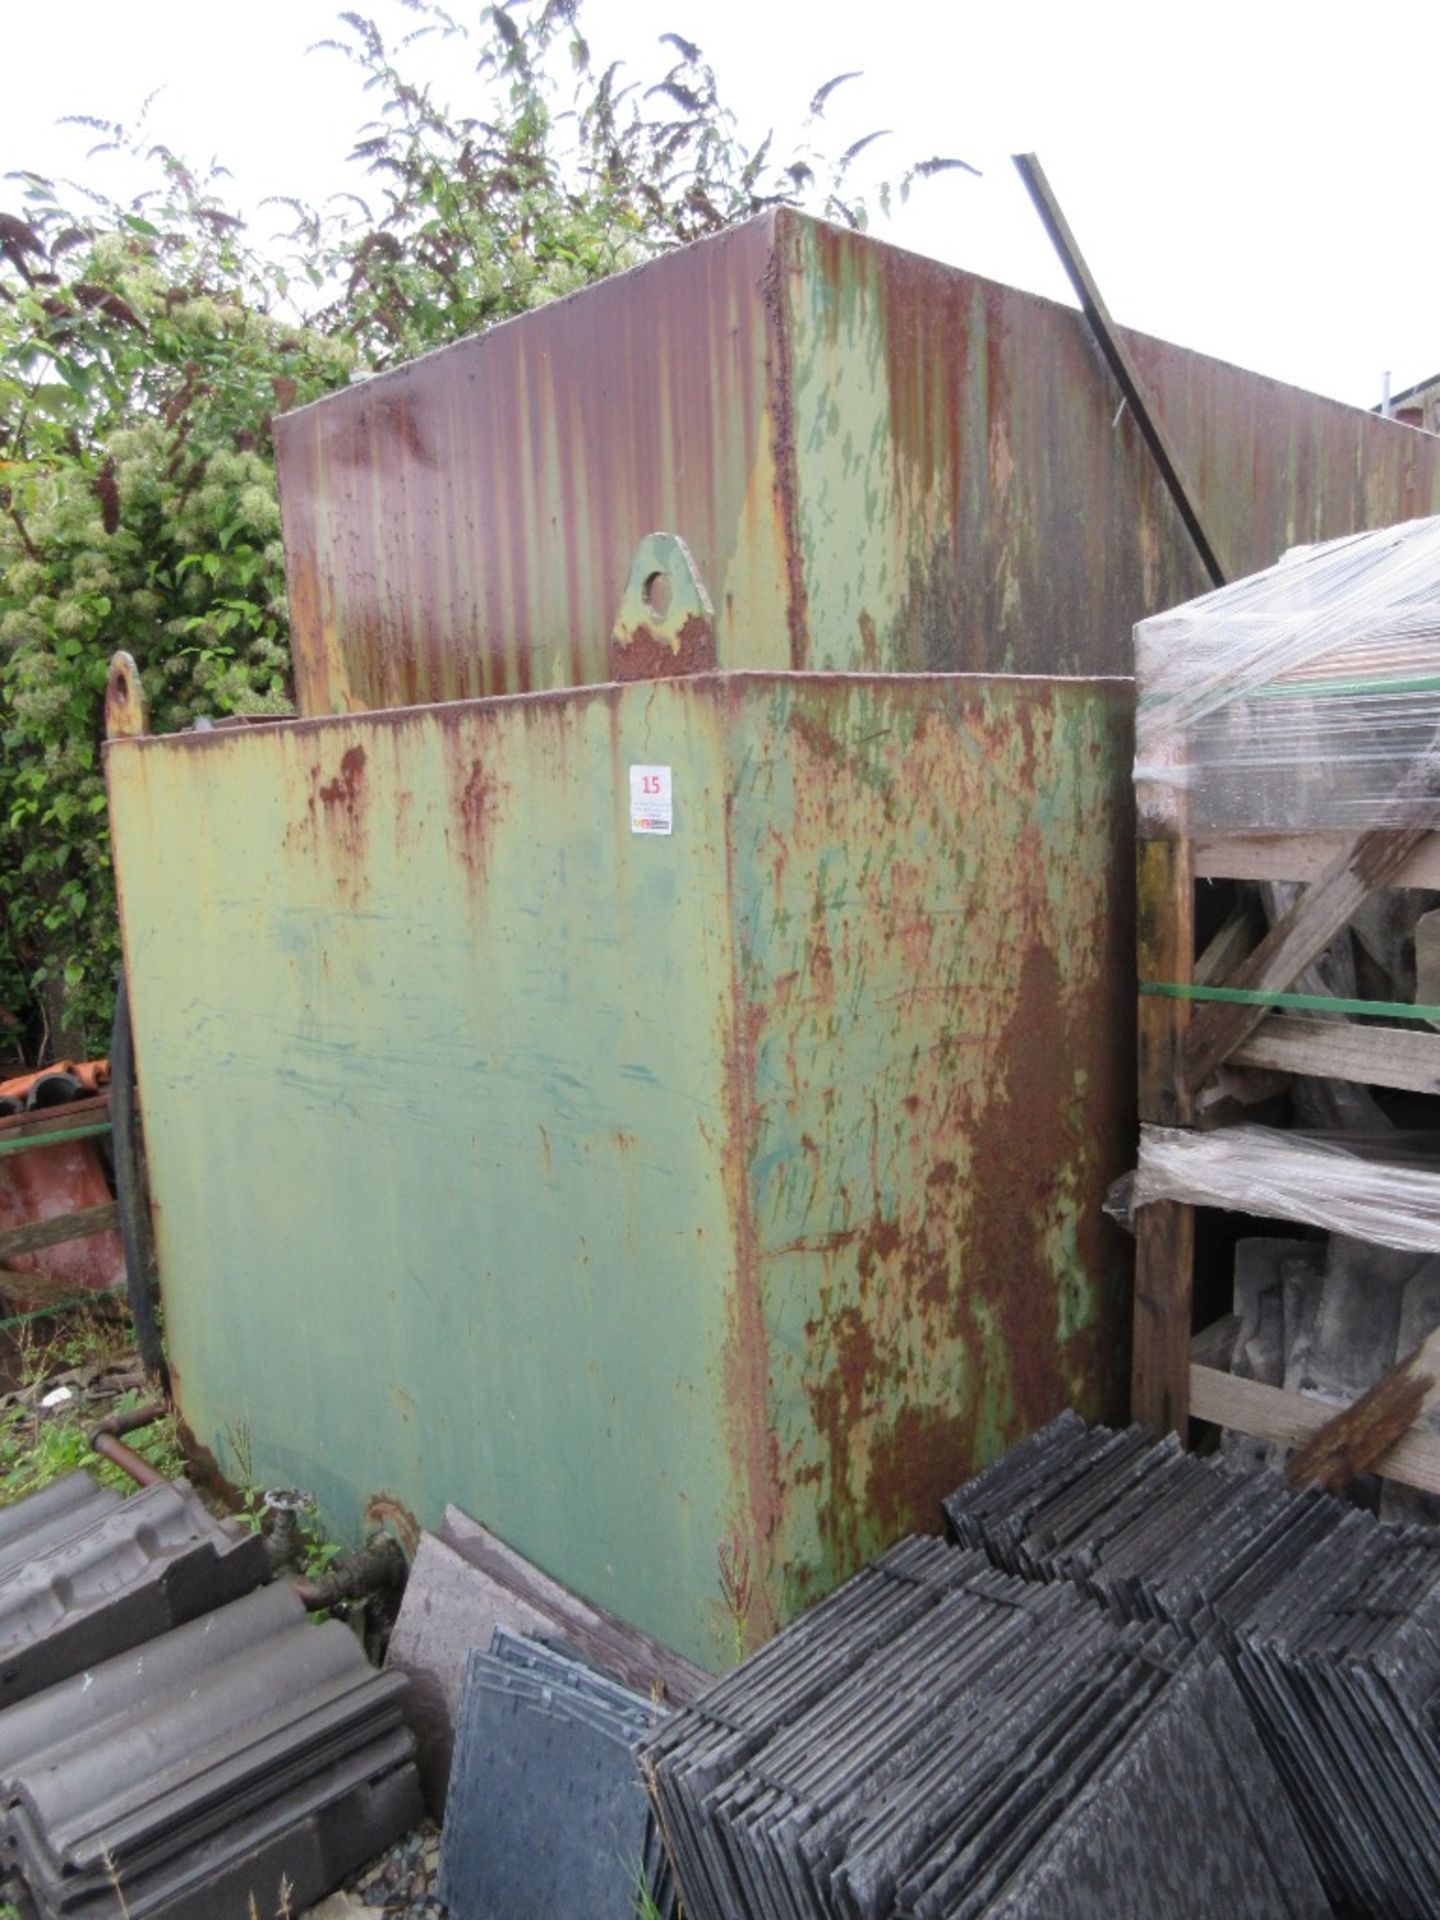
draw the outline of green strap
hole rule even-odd
[[[1206,1001],[1297,1010],[1364,1015],[1426,1023],[1440,1023],[1440,1006],[1384,1001],[1206,986],[1168,982],[1144,982],[1138,987],[1141,994],[1184,1000]]]
[[[1440,690],[1440,677],[1433,675],[1414,675],[1389,679],[1354,678],[1304,682],[1300,681],[1265,682],[1245,689],[1233,697],[1237,700],[1290,699],[1312,699],[1316,698],[1428,693]],[[1181,689],[1141,693],[1138,704],[1142,706],[1159,708],[1186,697]]]
[[[1440,690],[1440,679],[1432,674],[1390,679],[1339,679],[1327,681],[1270,683],[1252,690],[1243,697],[1268,699],[1311,698],[1429,693]]]
[[[14,1138],[7,1138],[0,1134],[0,1155],[46,1146],[85,1139],[111,1132],[111,1121],[104,1120],[73,1128],[27,1134]]]

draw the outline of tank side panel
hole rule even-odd
[[[984,679],[860,680],[802,676],[735,710],[731,826],[738,1034],[744,1039],[748,1121],[742,1136],[750,1279],[766,1341],[763,1367],[750,1369],[770,1456],[752,1533],[756,1630],[790,1614],[908,1529],[936,1529],[941,1495],[1067,1404],[1092,1416],[1123,1417],[1129,1287],[1126,1243],[1101,1212],[1104,1194],[1134,1155],[1131,695],[1125,684]]]
[[[432,1527],[452,1500],[582,1592],[711,1665],[720,1659],[717,1555],[736,1504],[719,1362],[729,1322],[730,1214],[719,1161],[728,1093],[714,1010],[729,1002],[721,709],[672,686],[466,705],[111,745],[108,772],[168,1338],[183,1414],[226,1474],[315,1490],[325,1522],[352,1538],[372,1497],[385,1495]],[[631,834],[628,766],[662,759],[676,768],[673,834]]]
[[[1078,312],[841,230],[786,216],[781,225],[787,295],[784,351],[793,413],[795,511],[808,639],[802,664],[816,669],[1130,673],[1134,621],[1208,590],[1209,582],[1155,465]],[[1287,546],[1440,510],[1440,439],[1139,334],[1126,334],[1156,411],[1186,464],[1206,526],[1231,579],[1271,564]]]
[[[788,526],[774,403],[772,221],[765,219],[541,309],[279,420],[276,434],[298,707],[315,715],[605,681],[607,644],[634,553],[645,534],[664,529],[685,538],[716,606],[720,664],[732,664],[731,636],[744,633],[746,666],[790,664]]]

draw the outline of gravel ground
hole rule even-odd
[[[395,1920],[445,1920],[446,1910],[434,1892],[438,1867],[439,1829],[428,1819],[421,1827],[403,1837],[354,1876],[341,1891],[306,1912],[301,1920],[365,1920],[365,1916]]]

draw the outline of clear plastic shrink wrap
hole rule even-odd
[[[1394,803],[1395,789],[1440,742],[1440,518],[1430,518],[1292,551],[1272,568],[1141,623],[1136,627],[1137,774],[1143,822],[1153,831],[1172,826],[1187,834],[1348,830],[1406,822],[1406,802]]]
[[[1394,1134],[1371,1140],[1315,1137],[1247,1124],[1206,1133],[1146,1125],[1142,1127],[1139,1165],[1130,1191],[1113,1199],[1108,1210],[1121,1214],[1155,1201],[1172,1200],[1233,1210],[1267,1218],[1299,1222],[1381,1246],[1421,1253],[1440,1252],[1440,1161],[1426,1153],[1413,1136]]]

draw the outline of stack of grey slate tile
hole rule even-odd
[[[124,1496],[102,1487],[86,1472],[76,1472],[0,1512],[0,1708],[24,1699],[80,1670],[252,1590],[269,1576],[264,1541],[235,1522],[216,1520],[185,1481],[163,1482]]]
[[[647,1697],[600,1673],[564,1649],[502,1628],[495,1630],[490,1649],[470,1652],[460,1708],[442,1844],[439,1892],[453,1920],[513,1920],[520,1914],[583,1914],[586,1920],[634,1920],[642,1887],[663,1920],[675,1913],[674,1883],[637,1760],[637,1748],[665,1711]]]
[[[1355,1911],[1396,1920],[1433,1920],[1440,1911],[1440,1736],[1440,1534],[1428,1527],[1392,1525],[1315,1490],[1298,1494],[1276,1473],[1253,1474],[1182,1453],[1175,1442],[1087,1427],[1072,1414],[1052,1423],[945,1501],[946,1517],[957,1541],[1030,1580],[1061,1582],[1099,1602],[1113,1620],[1164,1623],[1192,1645],[1223,1659],[1235,1677],[1331,1899]]]
[[[420,1817],[412,1738],[401,1720],[402,1679],[373,1670],[355,1636],[340,1623],[313,1625],[293,1588],[275,1585],[102,1664],[0,1715],[0,1802],[5,1862],[45,1920],[113,1920],[120,1896],[133,1920],[212,1920],[283,1910],[282,1886],[295,1911],[318,1899]]]
[[[375,1672],[356,1637],[340,1624],[312,1625],[294,1588],[270,1585],[263,1539],[211,1517],[185,1483],[158,1484],[122,1499],[80,1474],[0,1514],[0,1696],[10,1701],[0,1713],[0,1860],[13,1892],[41,1920],[223,1920],[280,1911],[282,1885],[294,1911],[321,1897],[420,1817],[413,1738],[402,1722],[403,1676]]]
[[[1440,1911],[1440,1855],[1433,1840],[1440,1827],[1440,1538],[1432,1528],[1370,1525],[1358,1514],[1276,1583],[1237,1638],[1232,1658],[1322,1872],[1335,1897],[1361,1912],[1404,1920],[1432,1920]]]
[[[1295,1492],[1278,1473],[1240,1471],[1184,1451],[1174,1435],[1158,1442],[1138,1428],[1115,1432],[1066,1413],[1019,1445],[943,1502],[946,1522],[957,1543],[983,1550],[994,1564],[1030,1579],[1068,1579],[1125,1620],[1162,1620],[1199,1634],[1218,1622],[1238,1627],[1293,1563],[1338,1529],[1375,1524],[1322,1492]]]
[[[417,1734],[419,1767],[429,1809],[438,1820],[445,1812],[456,1726],[471,1650],[489,1651],[498,1628],[563,1646],[591,1668],[626,1686],[647,1701],[674,1705],[697,1698],[713,1677],[666,1646],[564,1587],[453,1505],[445,1510],[440,1535],[422,1534],[387,1655],[387,1664],[405,1673],[411,1682],[410,1717]]]
[[[1227,1667],[1170,1626],[1121,1626],[1068,1583],[1034,1583],[994,1568],[983,1555],[912,1537],[872,1565],[652,1735],[643,1752],[689,1920],[802,1920],[802,1916],[844,1916],[846,1920],[945,1920],[984,1913],[1014,1920],[1155,1920],[1245,1913],[1252,1920],[1318,1920],[1330,1911],[1269,1760],[1259,1746]]]

